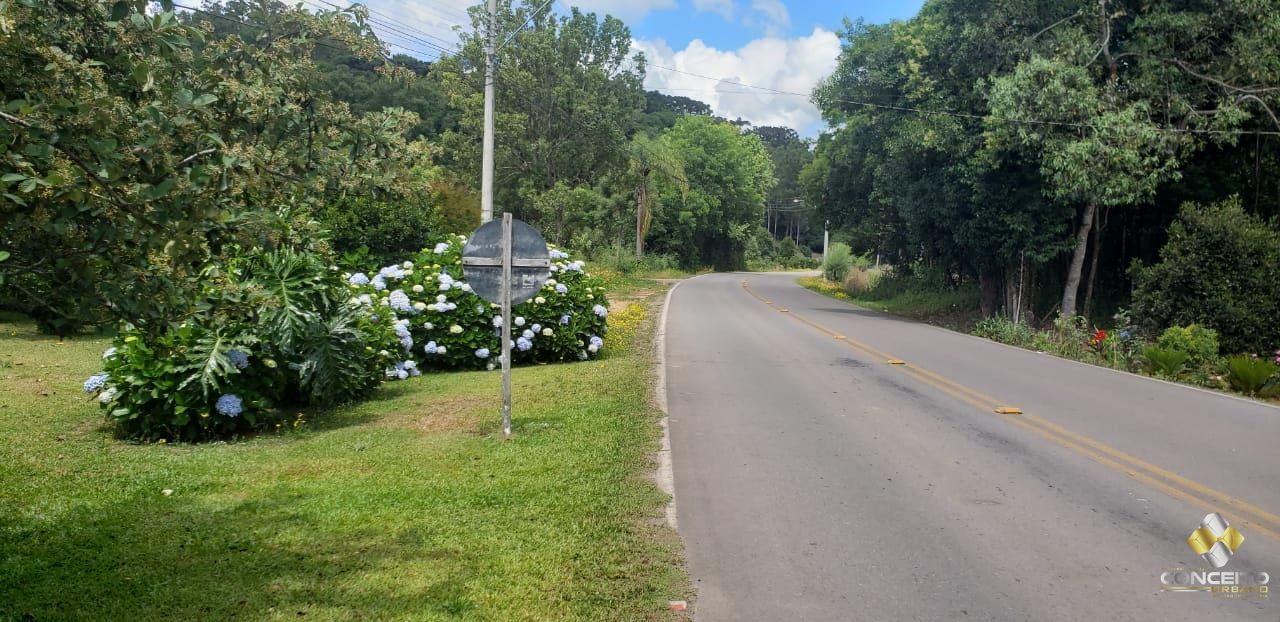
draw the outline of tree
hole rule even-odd
[[[667,180],[658,182],[660,207],[650,236],[654,250],[677,255],[685,267],[713,266],[719,269],[741,269],[745,264],[745,246],[762,218],[764,201],[774,182],[771,162],[758,135],[741,133],[734,125],[699,116],[683,118],[661,136],[661,140],[671,151],[681,154],[688,186],[687,192],[682,184]]]
[[[429,183],[430,147],[403,138],[418,119],[411,113],[392,108],[358,116],[316,88],[318,75],[312,52],[322,43],[372,61],[383,51],[364,25],[362,10],[314,13],[268,5],[253,17],[256,29],[220,37],[210,23],[180,19],[170,11],[152,11],[146,2],[32,2],[0,4],[0,65],[6,70],[0,128],[0,190],[3,194],[0,245],[12,255],[0,267],[20,296],[5,301],[31,313],[44,329],[66,335],[88,320],[115,318],[156,334],[195,305],[204,264],[228,246],[270,246],[280,240],[280,223],[306,216],[290,206],[313,206],[346,194],[390,199],[422,192]]]
[[[626,134],[643,106],[643,57],[632,55],[630,31],[621,21],[573,9],[568,15],[532,14],[532,5],[513,9],[511,0],[499,0],[497,24],[500,42],[512,37],[498,55],[495,200],[498,205],[542,227],[553,239],[567,239],[574,232],[566,230],[563,212],[534,212],[532,200],[558,185],[593,186],[627,164]],[[462,34],[462,46],[457,56],[441,60],[437,70],[451,106],[461,111],[459,130],[446,133],[444,141],[450,153],[449,166],[459,172],[458,177],[478,186],[483,113],[482,83],[486,16],[482,6],[471,9],[474,31]]]
[[[629,144],[628,149],[630,155],[629,178],[633,180],[635,188],[634,196],[636,208],[635,251],[638,258],[644,257],[644,242],[652,222],[652,213],[655,202],[653,194],[654,174],[657,173],[659,180],[664,183],[673,185],[686,195],[689,190],[689,182],[684,170],[684,165],[678,153],[672,150],[666,142],[652,139],[644,134],[637,134]]]

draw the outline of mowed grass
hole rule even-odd
[[[941,326],[962,332],[969,332],[981,315],[972,291],[908,291],[889,298],[874,298],[867,296],[852,296],[844,288],[821,277],[801,277],[796,281],[801,286],[818,293],[872,310],[913,319]]]
[[[659,521],[665,497],[647,479],[658,440],[657,411],[648,404],[653,313],[626,312],[608,337],[608,358],[587,363],[519,368],[514,373],[515,437],[503,442],[499,426],[500,373],[435,374],[382,386],[368,402],[327,412],[306,412],[299,427],[235,442],[198,445],[140,445],[119,441],[104,428],[98,407],[79,388],[84,378],[98,370],[106,339],[81,338],[63,343],[37,335],[30,323],[0,321],[0,619],[73,620],[672,620],[666,601],[690,595],[677,537]]]

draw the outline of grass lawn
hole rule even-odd
[[[668,620],[667,601],[690,595],[677,537],[659,521],[665,497],[647,479],[658,440],[657,411],[648,403],[653,310],[662,287],[651,283],[646,302],[615,316],[618,326],[608,334],[606,359],[586,363],[518,368],[514,374],[515,439],[503,442],[499,431],[500,373],[433,374],[382,386],[368,402],[327,412],[305,412],[298,427],[237,442],[196,445],[129,444],[112,437],[97,406],[79,388],[85,377],[99,370],[105,339],[80,338],[63,343],[37,335],[31,323],[0,320],[0,620],[276,620]]]
[[[841,287],[820,277],[800,277],[797,282],[803,287],[827,296],[852,303],[865,308],[919,320],[967,333],[982,316],[971,292],[962,291],[950,292],[907,292],[891,298],[877,299],[852,296]]]

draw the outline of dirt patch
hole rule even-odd
[[[471,434],[481,433],[482,415],[487,412],[492,411],[497,407],[496,399],[471,395],[460,396],[436,396],[428,403],[409,406],[404,411],[390,414],[378,420],[382,426],[412,429],[427,434],[438,434],[452,432],[461,432]]]
[[[628,293],[625,297],[621,297],[615,298],[610,301],[609,308],[610,313],[620,312],[624,310],[632,304],[646,299],[653,294],[653,290],[647,289],[640,289]]]

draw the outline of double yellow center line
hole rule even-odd
[[[1261,534],[1280,542],[1280,517],[1259,507],[1184,477],[1122,451],[1005,403],[983,393],[858,341],[793,312],[757,294],[744,279],[741,284],[745,292],[757,300],[822,333],[882,361],[887,365],[960,401],[986,412],[1002,415],[1003,420],[1036,434],[1058,445],[1078,453],[1177,499],[1191,503],[1207,513],[1227,508],[1234,510],[1233,520],[1247,527],[1250,533]]]

